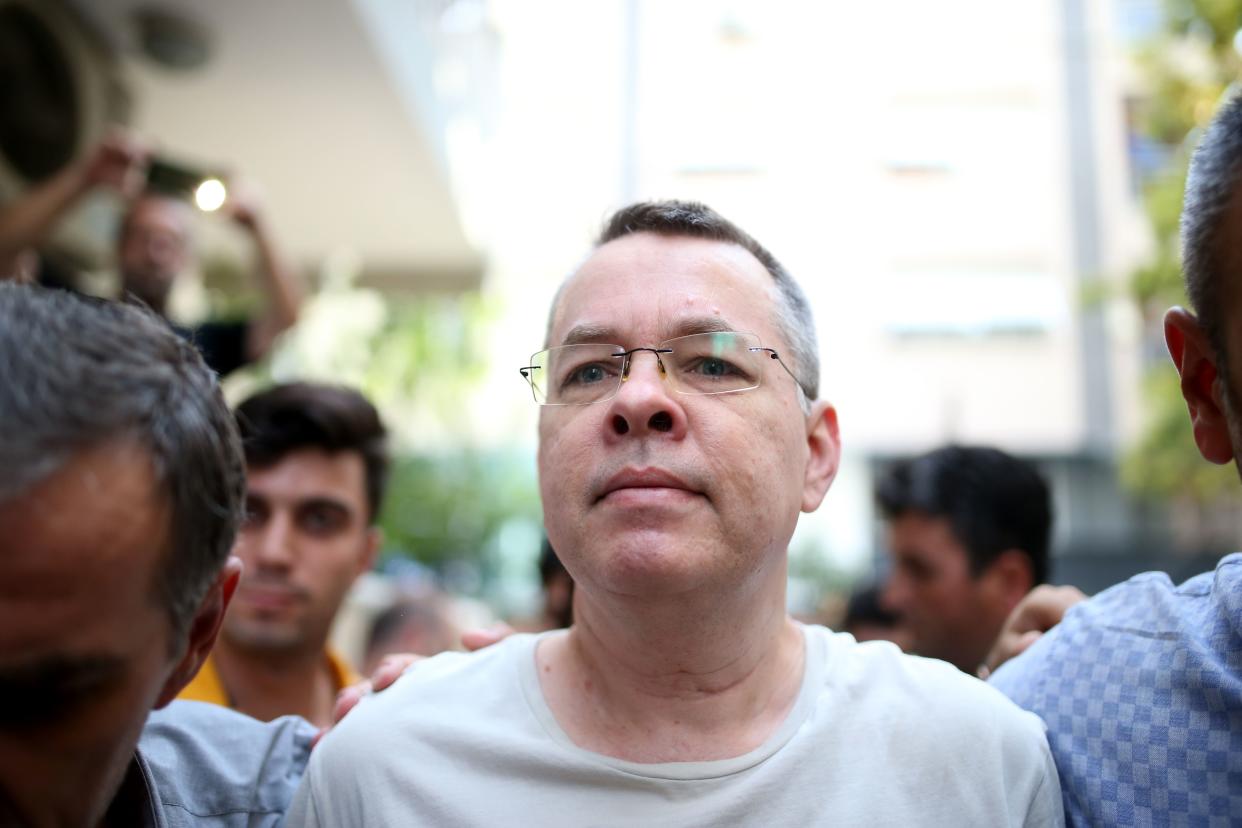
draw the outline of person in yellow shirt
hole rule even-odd
[[[348,663],[326,645],[332,622],[354,579],[372,566],[383,537],[375,522],[387,477],[386,431],[375,408],[359,392],[343,387],[305,383],[278,385],[244,400],[235,411],[245,453],[247,480],[245,518],[233,552],[244,562],[244,572],[213,653],[179,698],[217,703],[265,721],[296,713],[321,727],[330,724],[336,692],[360,679]]]

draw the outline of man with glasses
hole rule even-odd
[[[538,461],[547,535],[576,583],[571,629],[514,637],[475,655],[445,654],[420,663],[391,689],[362,703],[317,749],[290,816],[293,824],[314,826],[510,824],[876,824],[1057,825],[1062,817],[1056,774],[1039,720],[947,664],[907,657],[886,641],[859,645],[851,637],[796,623],[785,613],[787,547],[800,512],[816,510],[835,476],[840,451],[835,410],[818,397],[817,346],[809,307],[801,290],[778,262],[752,238],[702,204],[666,202],[631,205],[611,218],[590,258],[561,287],[551,312],[546,347],[522,367],[541,408]]]

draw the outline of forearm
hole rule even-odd
[[[273,240],[269,229],[264,220],[256,220],[251,228],[251,233],[259,263],[259,275],[267,309],[262,316],[273,329],[273,334],[284,330],[296,323],[303,296],[299,280],[280,253]]]
[[[250,324],[246,348],[250,360],[261,359],[270,349],[276,337],[296,323],[302,300],[300,281],[281,255],[264,220],[258,215],[243,223],[252,238],[258,260],[258,270],[265,303],[264,312]]]
[[[13,202],[0,211],[0,261],[12,261],[24,250],[38,245],[44,240],[58,222],[81,198],[90,187],[83,164],[75,163],[67,166],[46,181],[33,187]]]

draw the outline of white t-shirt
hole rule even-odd
[[[806,665],[798,699],[783,724],[759,747],[741,756],[717,761],[640,764],[577,748],[557,723],[541,692],[535,659],[537,636],[519,635],[475,654],[445,654],[419,663],[390,689],[363,701],[315,750],[289,816],[290,826],[586,826],[627,825],[694,826],[906,826],[1059,826],[1064,823],[1059,783],[1041,723],[992,688],[942,662],[905,656],[887,642],[860,643],[821,627],[805,627]]]

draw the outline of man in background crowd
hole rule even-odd
[[[352,388],[306,383],[278,385],[252,396],[237,407],[236,416],[246,460],[247,483],[244,518],[234,552],[246,566],[216,648],[181,698],[226,705],[264,721],[294,713],[320,726],[328,726],[337,692],[359,679],[341,655],[327,647],[332,622],[355,578],[371,568],[382,541],[382,531],[375,525],[387,478],[386,432],[374,406]]]
[[[0,826],[274,826],[280,823],[308,757],[314,728],[293,718],[265,725],[220,707],[179,702],[147,719],[152,710],[167,706],[207,657],[241,569],[229,556],[245,489],[243,463],[236,428],[213,376],[194,349],[148,311],[56,290],[0,284],[0,569]]]
[[[908,633],[905,628],[899,624],[897,616],[881,606],[879,588],[875,586],[866,586],[853,592],[848,598],[844,614],[839,623],[839,629],[852,635],[859,642],[876,640],[892,642],[907,652],[911,649]]]
[[[83,157],[34,187],[0,211],[0,279],[30,280],[37,263],[31,252],[46,240],[60,220],[92,191],[103,187],[117,192],[127,203],[116,235],[116,258],[121,294],[134,296],[162,315],[167,315],[169,298],[176,279],[188,269],[192,260],[193,208],[179,196],[146,188],[145,179],[151,160],[150,150],[129,136],[116,131]],[[178,332],[196,343],[211,368],[222,376],[267,354],[277,335],[296,323],[302,294],[297,280],[280,255],[254,193],[235,183],[221,209],[249,238],[257,254],[259,282],[266,300],[263,312],[251,319],[207,322],[188,328],[178,328]]]
[[[892,566],[881,595],[882,606],[896,614],[915,654],[947,661],[974,675],[1011,611],[1029,591],[1046,580],[1051,514],[1049,490],[1041,475],[1028,464],[994,448],[947,446],[892,466],[877,484],[876,498],[887,525],[887,546]]]
[[[1060,624],[991,676],[992,684],[1046,721],[1061,779],[1068,822],[1073,825],[1236,825],[1242,806],[1242,553],[1223,557],[1215,569],[1175,586],[1164,572],[1144,573],[1073,606]],[[1181,223],[1183,273],[1194,314],[1176,307],[1165,315],[1165,335],[1189,412],[1195,443],[1205,459],[1216,464],[1234,463],[1242,474],[1242,95],[1224,104],[1203,136],[1190,164]],[[1007,626],[1005,639],[1029,637],[1055,622],[1075,593],[1048,589],[1032,595]]]
[[[363,664],[363,674],[370,675],[377,669],[385,657],[394,654],[433,655],[456,647],[460,639],[460,633],[450,617],[450,605],[447,596],[429,588],[410,595],[402,595],[390,606],[375,617],[370,628]]]

